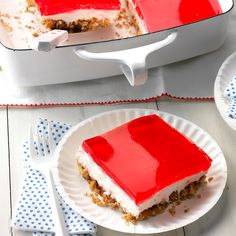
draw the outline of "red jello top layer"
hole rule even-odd
[[[50,15],[58,14],[67,12],[80,9],[90,9],[111,10],[119,10],[120,8],[120,1],[118,0],[65,0],[35,0],[35,2],[41,14],[45,16]]]
[[[211,159],[203,150],[198,147],[191,141],[156,115],[148,115],[131,121],[108,132],[84,141],[82,147],[103,170],[113,180],[138,204],[149,198],[162,189],[177,182],[178,181],[203,171],[207,171],[211,164]]]
[[[149,32],[153,32],[174,27],[186,24],[195,22],[215,16],[223,12],[218,0],[133,0],[136,7],[136,10],[141,18],[143,18],[147,27]]]

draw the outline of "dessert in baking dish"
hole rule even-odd
[[[93,137],[84,141],[81,145],[77,153],[77,162],[82,175],[89,183],[91,188],[96,193],[92,196],[94,201],[100,205],[106,205],[122,209],[125,219],[130,222],[135,222],[160,213],[164,211],[170,204],[179,202],[195,195],[198,189],[205,181],[205,176],[211,165],[211,159],[206,153],[187,138],[163,120],[158,115],[148,115],[133,120],[98,136]]]
[[[143,32],[153,32],[170,28],[199,21],[205,19],[215,16],[223,12],[218,0],[155,0],[131,0],[128,7],[134,16]]]
[[[117,17],[120,11],[121,5],[119,0],[69,0],[65,1],[59,0],[28,0],[28,6],[36,6],[42,18],[43,22],[48,28],[55,29],[60,29],[67,30],[73,32],[87,31],[94,29],[98,27],[105,27],[111,24]]]
[[[123,25],[131,24],[136,26],[137,34],[142,34],[166,29],[178,26],[195,22],[215,16],[222,13],[222,10],[218,0],[135,0],[69,0],[65,1],[59,0],[27,0],[29,5],[36,5],[44,22],[49,29],[65,29],[71,32],[79,32],[94,29],[100,26],[105,27],[117,21],[122,16],[128,23]]]

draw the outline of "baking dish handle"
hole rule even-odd
[[[175,31],[170,34],[164,39],[160,41],[147,45],[135,48],[128,49],[124,50],[100,53],[89,52],[82,47],[78,48],[74,50],[77,55],[82,58],[87,60],[94,61],[111,61],[120,63],[120,67],[122,71],[125,75],[129,82],[132,86],[141,85],[145,83],[147,79],[146,59],[149,54],[172,43],[177,37],[177,32]]]

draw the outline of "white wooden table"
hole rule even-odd
[[[228,177],[227,186],[223,195],[217,205],[199,220],[183,228],[158,235],[163,236],[223,236],[228,236],[235,235],[236,221],[236,133],[225,124],[218,112],[213,101],[193,101],[189,102],[177,101],[162,101],[146,103],[113,105],[70,107],[30,108],[0,107],[0,171],[1,175],[0,182],[0,236],[7,236],[12,235],[16,236],[31,235],[30,233],[13,231],[9,226],[11,217],[16,205],[17,198],[20,192],[20,185],[23,179],[22,156],[22,144],[27,139],[29,127],[35,124],[39,117],[60,121],[73,125],[90,116],[105,111],[123,108],[147,108],[156,109],[172,113],[187,119],[195,123],[204,129],[217,141],[225,155],[228,166]],[[98,235],[126,235],[121,233],[98,227]]]

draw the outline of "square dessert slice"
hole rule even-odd
[[[197,189],[204,180],[204,177],[211,165],[211,159],[205,152],[158,116],[156,115],[148,115],[133,120],[98,136],[85,140],[80,147],[77,154],[77,161],[84,177],[90,181],[96,181],[96,185],[100,188],[102,194],[108,196],[109,200],[113,199],[126,214],[128,220],[132,221],[142,219],[160,212],[166,208],[171,202],[183,200],[195,194]]]
[[[147,32],[153,32],[167,29],[195,22],[209,18],[217,15],[222,13],[222,9],[218,0],[197,0],[199,1],[191,0],[130,0],[129,5],[130,11],[132,11],[139,26],[141,31],[144,33]]]
[[[117,17],[120,11],[121,5],[119,0],[69,0],[65,1],[59,0],[28,0],[28,5],[32,6],[32,5],[36,6],[41,16],[42,20],[47,27],[51,29],[58,29],[67,30],[70,32],[77,32],[86,31],[94,29],[98,27],[105,27],[111,24]]]

